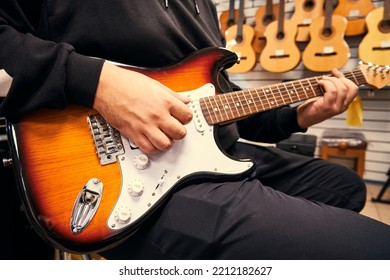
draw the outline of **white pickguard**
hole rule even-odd
[[[114,230],[125,229],[141,218],[147,213],[152,210],[156,203],[161,202],[162,198],[176,186],[189,176],[201,176],[201,173],[208,173],[217,175],[239,175],[249,170],[254,164],[248,160],[239,160],[233,159],[225,155],[219,148],[214,139],[214,128],[206,123],[199,105],[199,99],[203,97],[215,95],[215,87],[211,84],[207,84],[197,89],[192,91],[181,93],[184,95],[189,95],[192,101],[189,105],[193,112],[193,121],[186,125],[187,135],[184,139],[175,142],[169,151],[151,155],[147,155],[148,165],[143,169],[136,168],[134,164],[134,159],[140,155],[145,158],[141,150],[135,147],[131,148],[132,143],[126,138],[122,136],[122,140],[125,150],[125,154],[119,156],[118,160],[120,164],[123,179],[120,194],[116,204],[107,221],[108,227]],[[136,189],[139,196],[131,195],[129,190],[132,187]]]

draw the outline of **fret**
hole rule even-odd
[[[233,98],[233,93],[229,94],[229,96],[231,100],[231,102],[229,102],[231,111],[232,113],[233,119],[236,119],[237,117],[237,112],[235,108],[235,102]]]
[[[310,83],[309,79],[305,79],[301,81],[306,84],[303,84],[303,87],[305,94],[306,99],[309,99],[311,96],[307,94],[313,91],[313,89]]]
[[[240,91],[239,94],[241,94],[242,98],[240,98],[242,107],[245,115],[247,111],[248,113],[248,109],[249,109],[249,113],[252,113],[252,110],[250,108],[250,103],[249,105],[248,101],[246,97],[248,96],[248,91]]]
[[[274,94],[274,92],[271,87],[272,86],[269,86],[267,87],[269,92],[271,92],[273,99],[273,101],[271,101],[270,106],[270,108],[274,108],[273,107],[276,103],[277,102],[276,98]]]
[[[271,108],[271,104],[269,98],[268,97],[267,90],[264,90],[264,88],[261,88],[262,91],[264,96],[265,96],[266,99],[268,104],[268,108],[266,109],[270,109]]]
[[[256,89],[254,93],[252,90],[248,90],[248,94],[249,93],[251,97],[250,101],[251,99],[251,105],[254,106],[255,110],[255,112],[260,112],[256,104],[257,104],[257,101],[255,97],[255,94],[257,94]]]
[[[300,101],[300,99],[297,92],[296,87],[295,89],[294,84],[293,82],[290,82],[286,83],[286,88],[290,97],[292,103],[294,103],[298,101]],[[293,98],[292,94],[296,96]],[[290,88],[291,86],[292,88],[292,89]]]
[[[242,113],[243,109],[242,104],[238,95],[238,92],[234,92],[235,97],[234,101],[234,105],[237,113],[237,117],[243,116],[242,115]]]
[[[257,96],[258,100],[258,101],[261,105],[264,111],[265,110],[266,110],[264,106],[264,102],[263,104],[262,99],[260,96],[258,90],[260,89],[255,89],[255,92]],[[256,101],[255,104],[257,103]]]
[[[229,95],[227,94],[222,94],[220,95],[222,99],[222,96],[225,100],[225,103],[223,107],[224,107],[226,114],[227,115],[229,114],[226,112],[230,112],[231,118],[234,118],[233,111],[232,113],[231,106],[229,104],[227,96]]]
[[[211,118],[215,117],[215,122],[219,122],[220,120],[218,119],[218,115],[215,114],[218,112],[218,107],[215,106],[212,101],[215,101],[215,96],[213,99],[210,95],[210,97],[207,97],[207,99],[210,105],[210,110],[211,108],[210,114]]]
[[[287,89],[287,85],[286,84],[288,83],[285,83],[283,84],[287,94],[290,100],[289,104],[290,103],[294,103],[294,101],[291,96],[288,87]]]
[[[322,79],[323,78],[318,77],[314,77],[310,79],[312,80],[314,79],[316,83],[315,84],[317,85],[317,89],[316,91],[313,87],[313,83],[310,83],[311,89],[312,87],[313,96],[310,97],[314,97],[320,95],[322,93],[322,89],[319,85],[318,87],[318,81]]]
[[[275,86],[277,89],[281,98],[282,102],[282,104],[287,104],[284,99],[283,93],[281,91],[279,87],[279,85],[275,85]]]

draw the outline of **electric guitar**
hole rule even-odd
[[[367,15],[366,20],[368,31],[367,33],[361,42],[358,49],[358,54],[361,60],[368,63],[380,64],[385,63],[390,63],[390,1],[384,1],[384,6],[377,8],[371,12]]]
[[[226,30],[225,34],[226,44],[226,48],[234,52],[238,55],[239,59],[238,63],[234,65],[226,71],[233,73],[244,73],[249,71],[253,69],[256,63],[256,54],[252,47],[251,43],[254,37],[254,31],[253,27],[244,23],[244,0],[240,0],[239,13],[239,18],[237,24],[230,27]]]
[[[350,49],[344,38],[345,32],[347,25],[347,21],[344,17],[337,15],[332,15],[333,9],[333,0],[326,0],[325,15],[318,18],[312,22],[309,28],[310,36],[310,41],[302,53],[302,61],[305,67],[313,71],[322,72],[326,72],[330,71],[334,68],[339,68],[346,64],[350,56]]]
[[[266,39],[264,33],[266,26],[273,21],[278,19],[279,8],[279,4],[273,4],[271,0],[266,0],[266,6],[261,6],[256,10],[255,17],[255,28],[254,26],[255,33],[254,38],[252,42],[252,47],[258,55],[260,54],[264,48],[266,43]]]
[[[193,112],[193,121],[186,125],[187,135],[184,139],[175,142],[169,151],[152,154],[146,154],[103,119],[98,112],[81,106],[69,105],[64,110],[48,109],[38,110],[15,123],[7,122],[7,133],[19,190],[29,219],[37,232],[55,247],[68,252],[83,253],[99,252],[117,245],[129,237],[154,213],[158,210],[176,189],[195,179],[215,180],[236,179],[251,171],[254,164],[251,160],[231,158],[222,151],[214,137],[219,126],[257,113],[322,95],[322,91],[318,84],[321,77],[316,77],[276,84],[255,89],[242,90],[223,94],[217,79],[221,70],[237,62],[236,54],[222,48],[208,48],[191,55],[179,63],[163,68],[150,69],[121,65],[126,69],[142,73],[191,98],[189,106]],[[370,84],[376,87],[383,87],[389,83],[389,70],[361,65],[358,69],[346,72],[345,76],[359,85]]]
[[[323,10],[324,0],[295,0],[294,2],[295,8],[293,14],[290,19],[293,24],[297,26],[297,32],[295,40],[298,42],[304,42],[309,41],[310,37],[309,32],[309,27],[313,20],[323,15],[324,11]]]
[[[339,0],[338,4],[334,10],[334,14],[343,16],[348,20],[347,28],[345,34],[347,36],[352,36],[364,34],[366,31],[366,25],[365,18],[368,14],[370,12],[375,9],[375,7],[371,0]]]
[[[265,47],[260,55],[260,65],[266,70],[272,72],[285,72],[294,69],[299,64],[301,55],[298,47],[295,42],[295,38],[297,30],[296,26],[292,24],[290,20],[284,18],[285,6],[284,0],[279,2],[279,15],[278,20],[273,21],[266,27],[265,31],[266,43]]]

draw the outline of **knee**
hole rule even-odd
[[[354,211],[359,212],[364,208],[366,201],[367,193],[366,184],[364,180],[356,173],[352,171],[351,170],[351,174],[348,176],[349,181],[349,185],[348,183],[350,189],[348,197],[348,204],[346,208],[350,209]]]

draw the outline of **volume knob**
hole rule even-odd
[[[115,220],[119,223],[122,224],[126,224],[130,222],[131,218],[131,211],[128,207],[124,206],[123,206],[116,210]]]
[[[144,186],[142,182],[143,181],[141,181],[137,179],[134,179],[130,181],[128,191],[131,196],[137,197],[142,195],[144,190]]]
[[[133,163],[136,168],[141,170],[146,168],[147,167],[149,163],[149,159],[147,155],[143,154],[138,154],[134,156]]]

